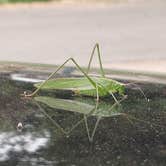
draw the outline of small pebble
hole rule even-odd
[[[21,132],[23,128],[23,125],[20,121],[17,125],[17,131]]]

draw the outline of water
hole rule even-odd
[[[166,166],[166,86],[157,84],[138,84],[144,91],[148,99],[148,103],[138,90],[135,90],[130,87],[127,91],[128,98],[122,101],[120,109],[119,107],[114,108],[116,114],[112,115],[106,116],[112,104],[112,98],[105,99],[99,103],[99,108],[104,112],[100,115],[96,114],[87,117],[87,121],[89,130],[89,135],[92,135],[97,119],[100,120],[97,128],[94,133],[93,141],[89,142],[83,111],[85,107],[85,112],[92,107],[95,107],[95,100],[87,98],[65,97],[66,105],[68,104],[68,100],[83,104],[79,105],[79,109],[77,108],[69,109],[70,111],[61,110],[59,105],[57,109],[50,107],[46,104],[29,99],[20,98],[20,94],[27,90],[31,91],[33,88],[32,84],[24,82],[10,80],[5,76],[0,79],[0,137],[0,165],[13,166],[30,166],[45,165],[50,166],[54,165],[81,166],[103,166],[107,165],[112,166],[127,165],[138,166],[142,165],[151,166]],[[23,125],[22,131],[17,131],[17,125],[20,121]],[[62,97],[60,102],[64,102]]]

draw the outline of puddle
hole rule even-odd
[[[166,166],[166,86],[157,84],[138,84],[144,91],[148,99],[148,103],[137,89],[128,88],[127,92],[128,98],[123,100],[120,107],[118,106],[112,107],[114,103],[110,97],[101,101],[95,110],[96,104],[95,99],[74,97],[57,98],[53,97],[49,98],[46,94],[42,94],[43,96],[37,97],[36,100],[29,100],[21,98],[20,94],[27,90],[33,90],[32,83],[16,81],[4,77],[0,79],[0,99],[1,103],[0,108],[0,165],[14,166],[15,165],[20,166],[25,165],[29,166],[34,165],[45,165],[50,166],[54,165],[81,166],[103,166],[107,165],[112,166],[127,165],[138,166],[143,165]],[[24,125],[21,132],[17,130],[17,125],[20,121]]]

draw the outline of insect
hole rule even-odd
[[[56,98],[45,96],[37,96],[36,98],[35,96],[33,102],[37,105],[40,111],[57,127],[64,135],[68,135],[78,126],[82,123],[86,124],[85,125],[89,141],[92,142],[98,126],[100,121],[104,118],[108,118],[120,116],[124,116],[125,117],[131,122],[131,120],[126,116],[128,115],[122,112],[122,107],[121,107],[115,102],[110,102],[106,103],[105,101],[101,101],[99,104],[96,100],[95,104],[93,100],[89,98],[88,100],[84,97],[77,97],[71,100],[72,99],[66,99]],[[71,128],[66,130],[66,129],[62,127],[57,123],[55,119],[52,119],[52,116],[43,108],[41,104],[43,104],[50,108],[54,110],[53,114],[54,114],[56,110],[63,110],[76,113],[77,113],[84,116],[74,124],[73,124]],[[89,129],[88,120],[89,117],[93,117],[96,118],[96,123],[95,121],[94,127],[92,124],[92,131]],[[120,100],[119,99],[119,103],[126,99],[124,98]]]
[[[90,58],[87,69],[86,71],[82,69],[76,61],[72,58],[67,59],[67,60],[52,73],[51,73],[45,81],[33,85],[37,88],[32,94],[27,94],[25,91],[24,96],[27,97],[32,97],[36,95],[39,90],[49,90],[53,91],[60,90],[68,90],[72,91],[76,95],[88,96],[92,97],[96,97],[97,101],[99,101],[99,98],[102,97],[108,96],[112,96],[116,103],[119,103],[117,97],[116,99],[115,93],[125,96],[124,94],[125,92],[125,84],[109,78],[106,78],[104,70],[102,64],[101,55],[99,45],[100,44],[96,43],[91,53]],[[85,77],[73,78],[62,78],[52,79],[53,76],[66,65],[70,60],[76,67],[84,76]],[[89,76],[89,72],[91,67],[91,64],[96,50],[97,52],[97,56],[99,61],[101,76],[99,77],[94,77]]]
[[[123,110],[123,106],[128,105],[128,103],[124,103],[124,105],[119,105],[115,102],[114,101],[110,101],[108,102],[103,100],[99,102],[93,102],[95,101],[91,98],[81,97],[75,97],[71,99],[65,99],[47,96],[36,96],[33,101],[38,107],[41,112],[56,126],[56,128],[60,130],[64,135],[69,136],[70,133],[81,124],[84,123],[89,141],[92,142],[99,124],[102,119],[120,117],[127,119],[133,126],[135,121],[150,125],[152,125],[151,123],[145,120],[141,119],[138,118],[128,113],[127,112],[128,108],[132,109],[132,105],[131,107],[127,106],[127,110]],[[56,120],[56,118],[52,118],[52,115],[55,115],[54,117],[56,117],[56,112],[57,113],[62,111],[58,111],[61,110],[70,112],[72,112],[75,114],[69,114],[73,117],[77,114],[78,115],[82,118],[75,122],[70,128],[67,124],[68,129],[64,129],[66,128],[61,126]],[[88,123],[88,119],[93,117],[96,121],[95,124],[91,123],[91,128]],[[144,105],[146,111],[146,102],[142,100],[142,105]],[[157,124],[153,124],[154,126],[162,128],[163,126]],[[134,106],[141,103],[137,101],[134,104]],[[119,102],[120,103],[126,99],[122,98]],[[47,108],[51,108],[52,110],[47,111],[46,112]]]

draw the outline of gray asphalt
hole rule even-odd
[[[117,63],[125,61],[136,61],[143,60],[147,61],[166,60],[166,3],[162,0],[155,3],[137,4],[128,4],[96,6],[90,5],[78,5],[74,6],[70,5],[61,5],[59,6],[55,5],[43,7],[32,7],[0,8],[0,60],[1,60],[42,63],[60,64],[69,57],[73,57],[77,60],[79,64],[83,65],[87,64],[90,52],[95,42],[99,42],[101,46],[103,62],[108,66],[114,63]]]

